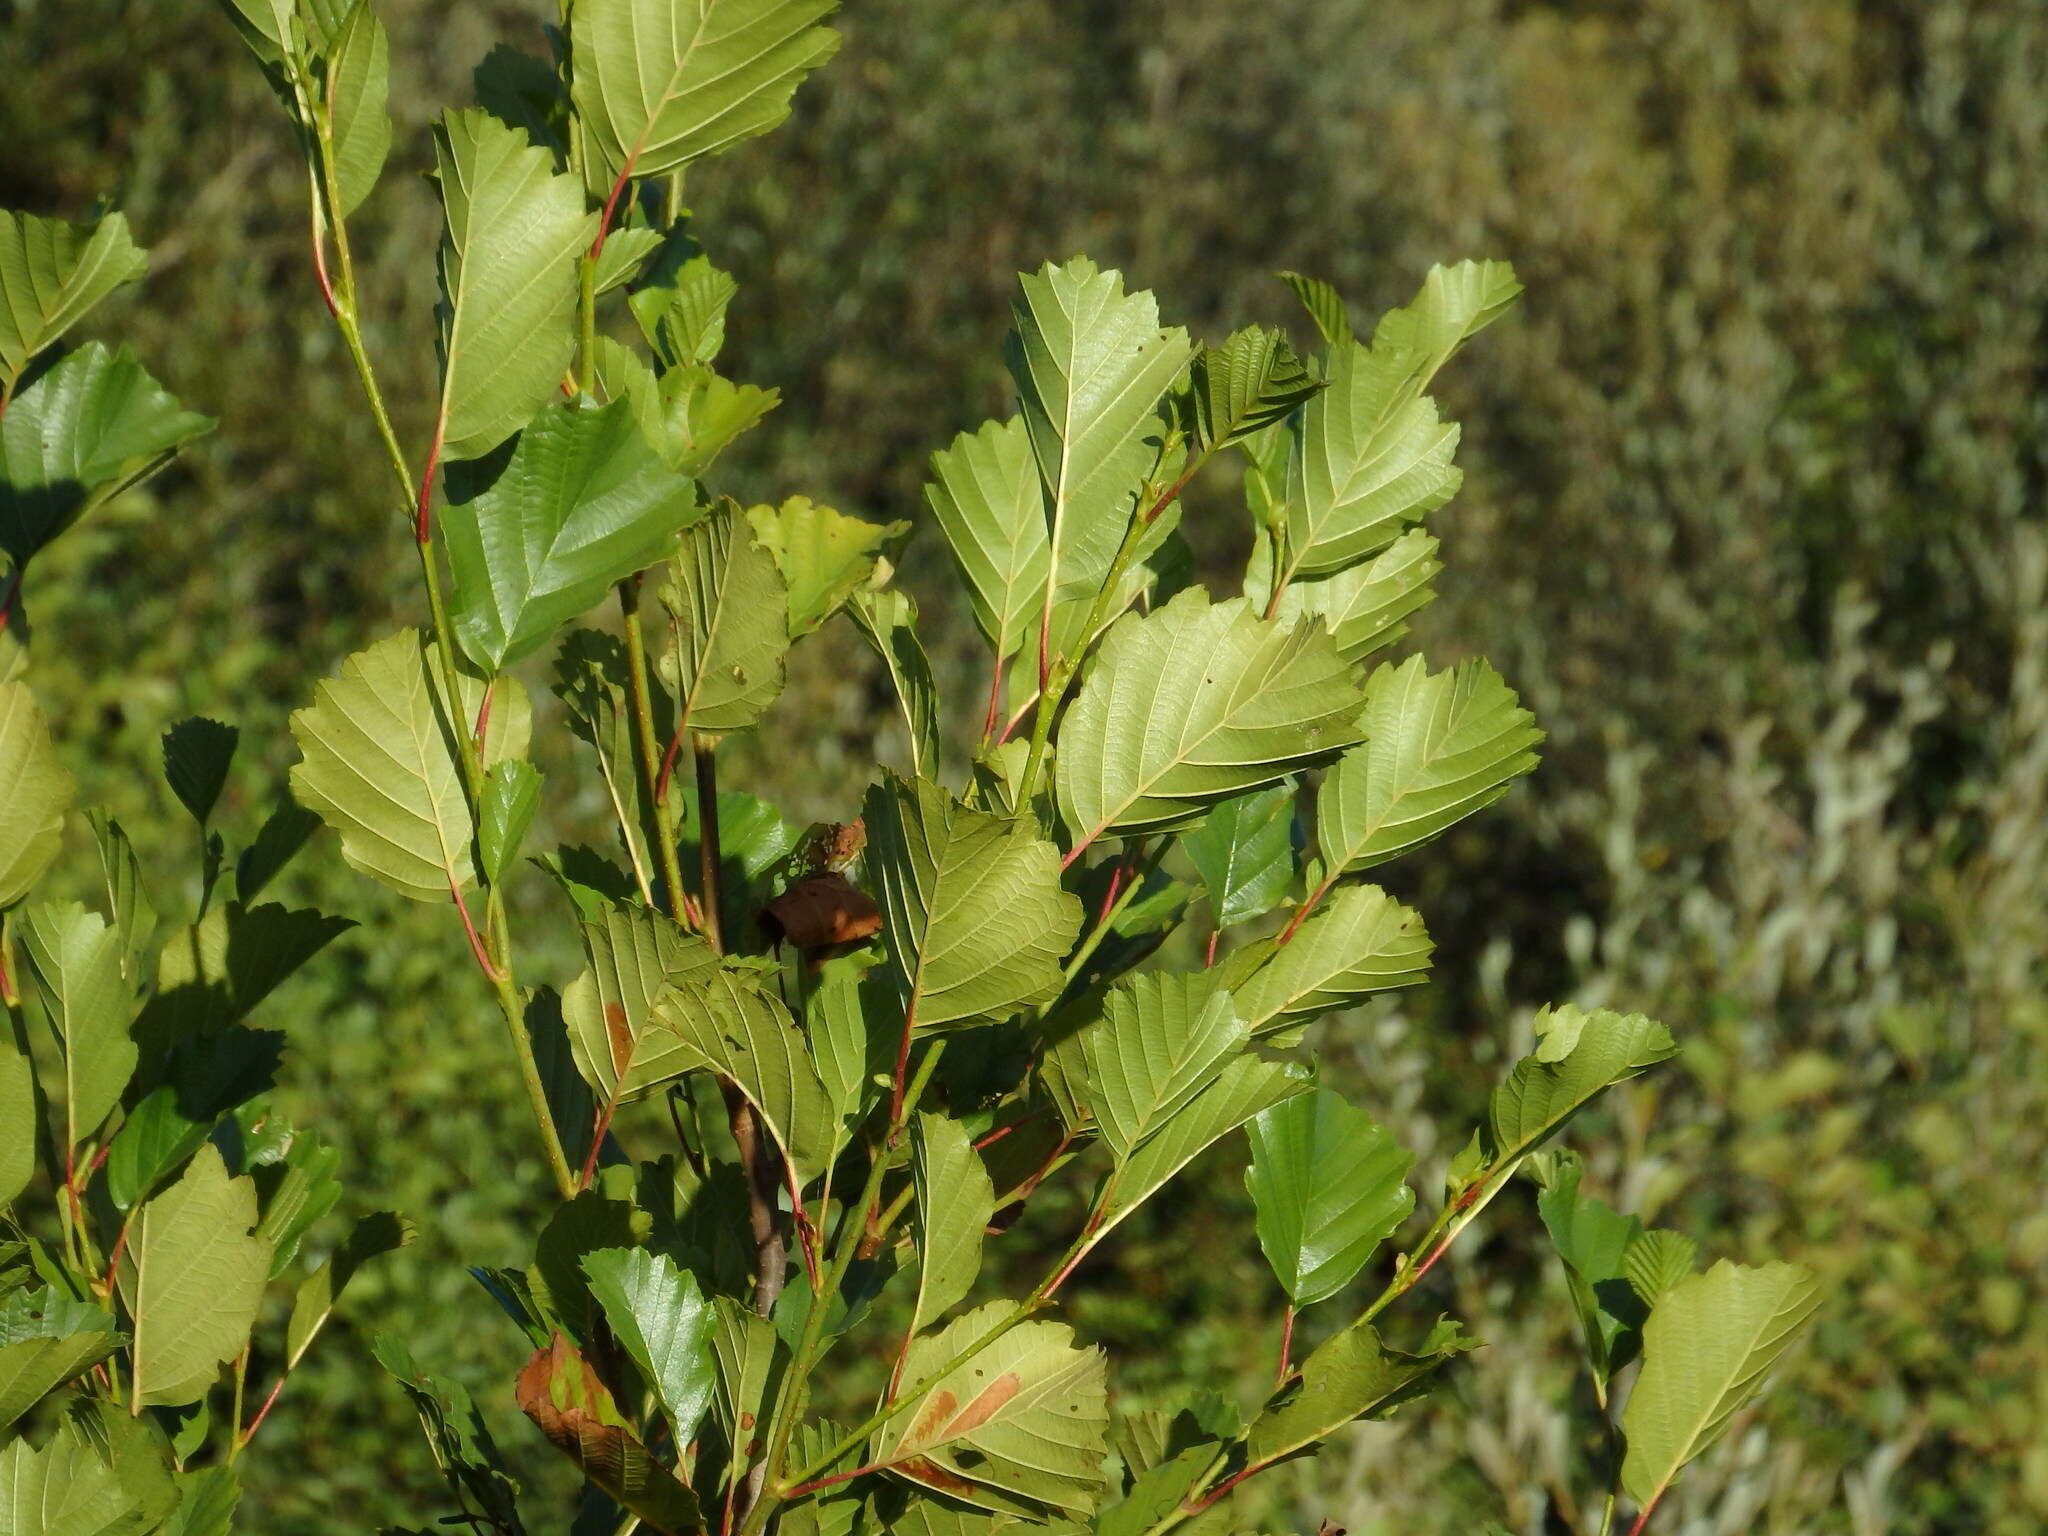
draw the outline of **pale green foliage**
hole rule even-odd
[[[1330,1338],[1304,1361],[1298,1385],[1279,1394],[1251,1426],[1246,1438],[1247,1453],[1255,1465],[1268,1464],[1312,1446],[1355,1419],[1384,1417],[1414,1397],[1433,1374],[1478,1342],[1462,1335],[1455,1323],[1439,1322],[1415,1355],[1388,1347],[1370,1323],[1360,1322]]]
[[[1216,806],[1199,825],[1181,834],[1180,843],[1204,880],[1214,923],[1219,929],[1233,926],[1272,910],[1295,879],[1293,786],[1283,783],[1235,797]]]
[[[1726,1429],[1729,1419],[1761,1390],[1765,1375],[1795,1339],[1822,1300],[1818,1278],[1801,1266],[1778,1261],[1755,1269],[1723,1260],[1704,1273],[1677,1282],[1658,1299],[1643,1330],[1644,1368],[1621,1417],[1628,1444],[1622,1484],[1639,1505],[1653,1504],[1681,1471]]]
[[[63,1063],[62,1098],[70,1145],[84,1141],[115,1107],[139,1057],[129,1033],[132,1014],[131,994],[123,979],[120,937],[101,916],[74,903],[37,905],[28,909],[21,929],[24,950],[41,992],[45,1015],[58,1041]]]
[[[733,503],[724,503],[688,531],[673,565],[673,580],[661,588],[660,599],[670,618],[671,649],[660,659],[663,678],[677,694],[681,721],[699,731],[731,731],[754,725],[784,686],[783,658],[789,644],[786,586],[773,555],[751,536],[749,525]]]
[[[11,392],[30,360],[115,289],[142,276],[147,268],[147,255],[132,241],[124,215],[110,212],[88,232],[78,226],[21,212],[0,211],[0,386]]]
[[[941,1115],[921,1115],[916,1122],[912,1168],[916,1190],[914,1227],[919,1265],[919,1282],[912,1324],[913,1334],[943,1316],[969,1293],[981,1268],[983,1229],[995,1210],[995,1193],[986,1169],[959,1121]]]
[[[332,164],[337,195],[336,214],[343,219],[356,210],[377,184],[390,149],[392,130],[387,105],[390,72],[389,37],[371,0],[353,0],[325,55],[319,89],[320,117],[327,126],[325,152]]]
[[[812,502],[808,497],[795,496],[776,507],[755,507],[747,515],[756,542],[771,553],[783,578],[789,605],[788,635],[793,640],[817,629],[872,579],[884,549],[909,531],[909,523],[875,525]]]
[[[699,939],[685,933],[667,917],[644,908],[606,906],[597,920],[586,922],[581,930],[589,967],[563,989],[562,1009],[579,1071],[606,1102],[616,1104],[642,1097],[685,1071],[682,1048],[671,1031],[652,1027],[652,1004],[671,982],[708,976],[715,970],[716,957]]]
[[[1310,614],[1323,621],[1346,660],[1354,663],[1401,638],[1409,630],[1406,620],[1435,597],[1430,584],[1442,568],[1436,557],[1438,540],[1413,528],[1370,560],[1325,577],[1298,578],[1283,589],[1274,617],[1288,623]],[[1256,603],[1270,599],[1271,582],[1270,559],[1263,544],[1255,551],[1253,568],[1247,573],[1246,592]]]
[[[1060,888],[1057,851],[1023,825],[968,808],[935,784],[887,775],[869,794],[863,812],[870,842],[868,861],[883,912],[889,949],[887,972],[912,1029],[929,1031],[997,1020],[1027,1005],[1048,1001],[1060,986],[1060,958],[1072,944],[1081,918],[1079,902]]]
[[[1256,1208],[1258,1240],[1292,1304],[1298,1308],[1326,1299],[1344,1288],[1414,1206],[1414,1193],[1405,1180],[1414,1158],[1371,1118],[1328,1089],[1320,1089],[1261,1112],[1250,1127],[1251,1164],[1245,1179]]]
[[[1042,507],[1042,489],[1029,431],[1022,416],[1003,422],[986,422],[977,432],[957,435],[951,446],[932,455],[932,479],[925,485],[925,502],[937,520],[970,587],[976,623],[1001,660],[1023,648],[1039,616],[1050,571],[1050,548]]]
[[[655,176],[772,129],[787,116],[795,86],[836,51],[839,35],[816,23],[836,9],[836,0],[581,0],[574,19],[572,60],[576,107],[608,179],[623,174]]]
[[[73,777],[56,756],[44,715],[27,684],[16,681],[0,681],[0,910],[15,905],[33,887],[59,851],[64,813],[69,809],[74,791]]]
[[[1664,1027],[1638,1014],[1624,1015],[1606,1009],[1587,1013],[1568,1005],[1545,1011],[1536,1023],[1540,1040],[1547,1032],[1552,1041],[1518,1063],[1491,1097],[1489,1115],[1490,1153],[1498,1160],[1517,1158],[1538,1146],[1596,1094],[1677,1053],[1671,1037]],[[1560,1049],[1557,1039],[1569,1040]]]
[[[644,570],[672,549],[674,535],[700,516],[692,483],[670,472],[638,429],[629,408],[621,402],[591,411],[545,409],[521,431],[505,465],[479,485],[450,473],[451,498],[441,520],[453,585],[451,609],[456,635],[469,658],[491,676],[537,648],[564,624],[601,600],[616,582]]]
[[[1076,1129],[1094,1128],[1119,1163],[1128,1162],[1138,1147],[1216,1079],[1224,1064],[1241,1053],[1251,1034],[1228,992],[1217,989],[1214,976],[1172,976],[1152,974],[1130,977],[1106,994],[1100,1015],[1061,1043],[1059,1048],[1066,1084],[1075,1101],[1065,1108]]]
[[[1239,1005],[1256,1034],[1280,1030],[1342,1007],[1351,1006],[1378,992],[1419,984],[1426,978],[1433,947],[1417,913],[1395,901],[1378,887],[1355,884],[1340,887],[1284,942],[1268,939],[1233,952],[1221,967],[1225,982],[1236,990]]]
[[[440,256],[440,399],[436,443],[439,455],[459,460],[484,455],[521,427],[562,377],[573,347],[567,324],[576,303],[575,259],[591,243],[598,226],[573,179],[554,172],[549,154],[531,145],[524,134],[476,110],[448,114],[436,130],[438,172],[447,228]]]
[[[270,1243],[253,1232],[259,1217],[254,1181],[230,1177],[217,1150],[207,1146],[195,1156],[182,1180],[144,1205],[136,1215],[121,1270],[121,1293],[131,1321],[130,1368],[132,1403],[186,1404],[201,1399],[222,1365],[242,1348],[255,1321],[271,1259]]]
[[[19,1291],[0,1303],[0,1430],[7,1428],[50,1390],[71,1379],[113,1353],[122,1341],[109,1314],[87,1303],[73,1300],[49,1288]]]
[[[1161,830],[1189,823],[1216,802],[1325,761],[1360,738],[1353,721],[1362,703],[1355,683],[1322,627],[1309,624],[1290,629],[1264,622],[1241,600],[1212,604],[1203,590],[1191,587],[1153,615],[1125,617],[1107,637],[1065,724],[1057,766],[1061,816],[1080,840]]]
[[[939,702],[930,662],[916,633],[916,604],[905,592],[889,589],[856,591],[846,604],[849,616],[886,668],[906,731],[910,753],[908,767],[913,777],[928,777],[937,771],[939,754]]]

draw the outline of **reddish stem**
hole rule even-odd
[[[1048,1300],[1055,1294],[1092,1250],[1094,1244],[1089,1240],[1101,1225],[1101,1211],[1091,1214],[1083,1233],[1083,1240],[1072,1255],[1052,1278],[1043,1291],[1043,1298]]]
[[[1220,929],[1214,929],[1208,936],[1205,952],[1204,966],[1205,970],[1213,968],[1220,938]]]
[[[1096,926],[1099,927],[1108,920],[1121,888],[1125,872],[1124,864],[1120,863],[1112,868],[1110,881],[1096,921]]]
[[[1285,1310],[1280,1340],[1275,1383],[1276,1390],[1285,1384],[1291,1374],[1291,1348],[1297,1310],[1290,1302]]]
[[[495,985],[503,979],[503,974],[492,961],[467,909],[459,884],[451,881],[451,894],[476,960],[486,978]]]
[[[319,288],[331,318],[338,318],[338,304],[332,285],[326,262],[325,236],[316,223],[313,233],[312,248],[314,267]]]
[[[485,685],[474,730],[474,736],[480,750],[484,747],[491,713],[495,687],[495,678]]]
[[[883,1470],[882,1464],[876,1463],[862,1466],[849,1471],[819,1478],[790,1489],[783,1496],[785,1501],[828,1487]]]
[[[981,738],[985,743],[995,733],[1000,716],[1001,693],[1004,676],[1004,660],[999,656],[994,664]]]
[[[1661,1489],[1640,1512],[1631,1526],[1628,1536],[1640,1536],[1663,1495]]]
[[[588,1153],[579,1178],[578,1191],[586,1190],[593,1180],[601,1149],[618,1106],[616,1095],[609,1097],[596,1118],[594,1132]]]
[[[1276,946],[1286,944],[1335,883],[1336,875],[1331,875],[1296,909],[1287,925],[1275,940]]]
[[[247,1428],[240,1436],[240,1445],[246,1447],[268,1415],[280,1396],[286,1377],[281,1375],[272,1388]]]
[[[0,596],[0,632],[4,632],[11,620],[22,584],[24,571],[18,564],[10,574],[4,596]],[[4,971],[0,971],[0,982],[4,982]]]
[[[593,262],[601,256],[616,207],[631,177],[633,161],[630,157],[611,189],[602,212],[599,227],[588,255]]]
[[[1009,1123],[999,1127],[973,1142],[973,1150],[980,1151],[999,1142],[1028,1121],[1028,1119]]]
[[[916,1009],[914,998],[906,1012],[893,1079],[890,1123],[893,1128],[900,1130],[903,1119],[909,1060]]]
[[[672,774],[684,737],[687,723],[679,725],[666,749],[658,770],[654,792],[654,799],[657,806],[665,804]]]
[[[421,482],[418,499],[415,530],[416,540],[422,547],[432,542],[431,520],[431,505],[433,486],[439,466],[444,437],[446,417],[444,411],[436,426]]]

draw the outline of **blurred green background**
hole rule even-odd
[[[2048,1006],[2048,531],[2042,525],[2048,408],[2048,15],[2036,0],[1447,0],[1412,6],[1345,0],[854,0],[840,58],[803,90],[791,125],[692,176],[705,243],[741,281],[726,359],[786,402],[733,456],[722,487],[763,500],[798,491],[872,518],[916,517],[927,453],[1008,404],[999,351],[1014,271],[1083,250],[1158,292],[1168,317],[1212,339],[1247,321],[1298,323],[1277,268],[1330,277],[1363,319],[1407,298],[1432,260],[1507,257],[1529,288],[1523,307],[1449,370],[1440,397],[1463,428],[1464,493],[1431,521],[1448,568],[1413,640],[1438,659],[1489,654],[1552,734],[1539,774],[1391,881],[1439,940],[1437,984],[1323,1033],[1333,1079],[1407,1138],[1432,1178],[1540,1000],[1622,1002],[1666,1019],[1686,1053],[1579,1130],[1595,1189],[1732,1257],[1803,1259],[1836,1284],[1811,1344],[1658,1515],[1662,1532],[2036,1533],[2048,1523]],[[152,279],[94,318],[222,429],[170,473],[55,547],[30,594],[38,675],[74,767],[166,872],[193,863],[152,762],[165,725],[201,711],[245,730],[230,834],[253,832],[293,757],[283,720],[342,655],[420,610],[373,436],[307,270],[303,174],[265,88],[224,21],[201,0],[14,0],[0,6],[0,205],[77,217],[109,195],[154,252]],[[490,1006],[449,923],[389,900],[330,857],[302,861],[290,895],[365,921],[269,1006],[292,1039],[287,1103],[345,1146],[355,1208],[397,1204],[420,1220],[423,1240],[349,1302],[477,1389],[522,1470],[545,1482],[550,1452],[506,1409],[521,1344],[460,1266],[517,1261],[542,1184]],[[1436,1297],[1490,1342],[1435,1405],[1355,1435],[1248,1512],[1278,1530],[1570,1532],[1565,1486],[1590,1449],[1560,1281],[1523,1197],[1502,1200],[1446,1264]],[[1071,1288],[1076,1324],[1121,1352],[1131,1393],[1234,1380],[1255,1399],[1279,1312],[1225,1156]],[[399,145],[356,230],[374,347],[413,443],[432,362],[434,217],[424,126],[494,43],[540,51],[539,5],[382,0],[399,70]],[[333,1332],[258,1441],[241,1529],[322,1534],[425,1521],[440,1504],[406,1406],[368,1363],[362,1324]],[[890,709],[866,651],[839,629],[814,644],[760,738],[727,773],[804,820],[847,808]],[[969,629],[928,532],[905,563],[958,718],[974,710]],[[1219,472],[1191,491],[1188,529],[1219,577],[1249,543],[1231,483]],[[532,979],[567,980],[576,962],[535,876]],[[588,836],[596,800],[557,796],[556,831]]]

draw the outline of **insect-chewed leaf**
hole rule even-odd
[[[28,685],[18,681],[0,681],[0,910],[17,904],[40,878],[60,850],[64,815],[75,796],[74,778],[57,757],[43,713]]]
[[[836,8],[837,0],[579,0],[572,40],[573,97],[606,183],[621,175],[656,176],[774,129],[788,115],[796,86],[837,51],[839,35],[818,23]]]
[[[1291,1302],[1298,1309],[1342,1291],[1412,1209],[1415,1195],[1405,1178],[1415,1159],[1382,1127],[1327,1088],[1270,1107],[1250,1122],[1251,1158],[1245,1181],[1257,1211],[1256,1228],[1262,1249]]]
[[[701,1519],[694,1494],[643,1445],[592,1366],[558,1333],[550,1347],[536,1351],[518,1377],[515,1394],[520,1408],[597,1486],[652,1530],[667,1536],[682,1536],[699,1528]]]
[[[659,597],[670,618],[671,648],[660,660],[660,670],[679,697],[683,724],[698,731],[727,732],[755,725],[782,689],[789,636],[786,586],[772,554],[753,539],[749,524],[729,500],[689,530],[673,566],[674,578],[660,589]]]
[[[1061,1041],[1055,1051],[1069,1092],[1077,1092],[1082,1112],[1120,1163],[1128,1161],[1144,1141],[1159,1130],[1221,1076],[1230,1060],[1241,1052],[1251,1033],[1228,991],[1219,989],[1215,972],[1187,975],[1148,972],[1125,978],[1103,995],[1100,1015]]]
[[[246,1345],[269,1273],[271,1243],[254,1232],[258,1218],[256,1189],[249,1177],[230,1178],[217,1148],[203,1145],[179,1181],[143,1205],[135,1216],[120,1267],[120,1288],[131,1323],[129,1395],[134,1405],[180,1405],[198,1401],[212,1385],[221,1365]]]
[[[1274,618],[1292,623],[1310,615],[1323,621],[1346,660],[1355,663],[1402,638],[1408,631],[1406,620],[1436,597],[1430,584],[1442,568],[1435,537],[1413,528],[1371,559],[1324,577],[1297,577],[1282,593]],[[1261,540],[1246,575],[1245,594],[1262,609],[1271,593],[1270,546]]]
[[[869,581],[886,546],[909,531],[910,523],[873,524],[812,502],[808,497],[792,496],[777,507],[757,506],[746,514],[757,543],[770,552],[783,578],[788,597],[789,633],[792,639],[814,631],[845,604],[855,591]]]
[[[1212,605],[1205,590],[1195,586],[1150,615],[1127,615],[1111,629],[1060,729],[1057,784],[1061,814],[1080,844],[1109,833],[1127,836],[1185,825],[1209,806],[1326,760],[1359,740],[1360,694],[1327,632],[1318,624],[1287,626],[1262,621],[1241,598]]]
[[[966,1314],[938,1333],[912,1342],[902,1378],[918,1402],[882,1431],[871,1460],[908,1481],[980,1507],[1019,1513],[1017,1501],[1085,1515],[1101,1494],[1107,1418],[1105,1368],[1100,1350],[1076,1347],[1070,1327],[1039,1320],[1020,1324],[936,1379],[926,1379],[986,1335],[1010,1307],[998,1301]]]
[[[1432,676],[1419,655],[1401,664],[1378,668],[1366,684],[1365,745],[1345,754],[1328,776],[1318,800],[1318,839],[1326,865],[1333,873],[1363,870],[1428,843],[1458,821],[1501,798],[1512,781],[1536,766],[1534,746],[1544,738],[1505,681],[1484,661],[1466,663]]]
[[[1597,1094],[1676,1054],[1677,1047],[1665,1027],[1640,1014],[1625,1015],[1603,1009],[1588,1013],[1568,1004],[1542,1010],[1535,1021],[1539,1050],[1519,1062],[1490,1098],[1488,1154],[1496,1162],[1518,1157],[1536,1148]],[[1547,1041],[1556,1037],[1570,1041],[1568,1050],[1553,1051]]]
[[[929,1030],[992,1022],[1054,996],[1061,985],[1061,962],[1078,934],[1082,916],[1079,901],[1059,886],[1059,853],[1027,824],[970,810],[937,784],[885,774],[865,801],[869,869],[884,916],[889,955],[885,972],[902,1002],[911,1028]]]
[[[347,658],[337,676],[318,685],[313,704],[294,713],[290,727],[304,757],[290,775],[295,796],[340,835],[346,860],[400,893],[418,900],[438,900],[475,877],[471,846],[474,829],[462,787],[453,729],[469,729],[483,703],[483,683],[468,676],[460,680],[461,704],[450,720],[422,636],[409,628]],[[493,703],[484,748],[485,765],[524,755],[531,717],[523,690],[512,678],[493,684]]]
[[[1659,1299],[1644,1327],[1643,1367],[1621,1417],[1627,1444],[1621,1486],[1642,1507],[1656,1502],[1681,1470],[1724,1432],[1731,1417],[1760,1392],[1763,1378],[1803,1329],[1821,1301],[1820,1281],[1809,1269],[1780,1261],[1754,1268],[1723,1260],[1706,1272],[1678,1281]]]
[[[1219,967],[1223,983],[1231,987],[1256,1036],[1294,1027],[1325,1013],[1350,1007],[1379,992],[1420,984],[1427,977],[1433,946],[1418,915],[1377,887],[1355,884],[1339,887],[1283,944],[1272,938],[1233,952]]]
[[[1197,826],[1181,834],[1180,843],[1203,879],[1216,928],[1229,927],[1264,914],[1281,900],[1295,876],[1294,819],[1294,786],[1285,782],[1229,799],[1215,807]]]
[[[20,568],[89,510],[160,469],[182,444],[212,429],[214,420],[187,410],[146,371],[127,348],[114,352],[92,341],[43,372],[15,398],[0,421],[0,546]]]
[[[62,1295],[52,1287],[17,1291],[0,1303],[0,1432],[5,1430],[46,1394],[108,1356],[123,1342],[112,1316],[94,1306]]]
[[[525,133],[477,110],[448,113],[436,128],[439,180],[447,224],[440,255],[441,290],[439,347],[442,378],[437,430],[441,454],[450,459],[481,457],[525,424],[561,378],[574,344],[570,319],[576,300],[576,261],[595,236],[596,215],[585,213],[583,193],[573,178],[555,173],[552,156],[531,144]]]
[[[1248,1429],[1246,1451],[1251,1467],[1263,1467],[1301,1452],[1358,1418],[1384,1418],[1425,1391],[1432,1376],[1452,1359],[1476,1346],[1477,1341],[1464,1335],[1454,1321],[1439,1321],[1417,1355],[1389,1348],[1370,1324],[1358,1322],[1325,1342],[1303,1362],[1298,1382],[1267,1407]]]
[[[638,1099],[682,1075],[695,1064],[670,1031],[653,1025],[653,1002],[672,981],[706,978],[717,970],[718,956],[700,939],[687,933],[663,914],[644,907],[608,905],[597,919],[582,925],[588,968],[563,989],[562,1010],[578,1070],[603,1102],[614,1105]]]
[[[674,549],[674,535],[701,515],[693,483],[670,472],[640,430],[628,403],[618,402],[596,409],[545,408],[520,432],[507,462],[488,480],[452,466],[442,524],[452,579],[452,615],[456,637],[471,660],[491,675],[533,651],[559,627],[605,597],[616,582],[657,563]]]
[[[976,623],[1001,660],[1022,649],[1041,613],[1051,567],[1042,486],[1027,425],[1021,415],[1004,422],[988,421],[974,433],[961,432],[949,447],[932,455],[932,477],[924,489],[925,501],[944,532],[956,560],[970,588]]]
[[[688,1445],[710,1402],[717,1374],[711,1345],[713,1310],[690,1271],[680,1270],[668,1256],[643,1249],[604,1249],[585,1254],[581,1265],[615,1338],[631,1357],[668,1416],[675,1444]]]
[[[679,1055],[687,1067],[702,1067],[732,1081],[762,1117],[790,1164],[798,1185],[820,1175],[835,1143],[831,1105],[801,1033],[780,1000],[737,970],[723,966],[711,971],[673,979],[653,1003],[652,1023],[673,1032],[680,1046]]]
[[[1184,330],[1160,328],[1156,299],[1148,292],[1124,293],[1122,275],[1081,257],[1021,278],[1007,354],[1043,485],[1049,566],[1057,598],[1093,597],[1111,566],[1155,450],[1146,442],[1161,397],[1187,362],[1191,348]]]
[[[115,289],[144,275],[147,269],[147,254],[133,242],[124,214],[109,213],[90,229],[22,212],[0,211],[0,382],[12,387],[26,369],[30,360]]]
[[[920,1270],[911,1331],[918,1332],[960,1301],[970,1290],[980,1271],[983,1231],[994,1211],[995,1193],[988,1173],[961,1122],[943,1115],[920,1115],[916,1122],[912,1169],[916,1198],[913,1218]]]

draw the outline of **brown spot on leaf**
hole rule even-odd
[[[958,1494],[971,1493],[975,1486],[973,1482],[946,1469],[926,1457],[916,1457],[899,1465],[897,1469],[905,1477],[943,1492]]]
[[[1016,1371],[1008,1371],[997,1377],[972,1399],[940,1432],[940,1438],[948,1440],[963,1437],[986,1424],[1021,1391],[1021,1379]]]
[[[603,1015],[615,1070],[623,1071],[633,1053],[633,1041],[628,1018],[622,1005],[615,1001],[604,1006]]]
[[[906,1444],[923,1444],[935,1439],[938,1429],[956,1414],[958,1407],[957,1396],[951,1390],[943,1390],[934,1393],[924,1409],[914,1419],[904,1438]]]

